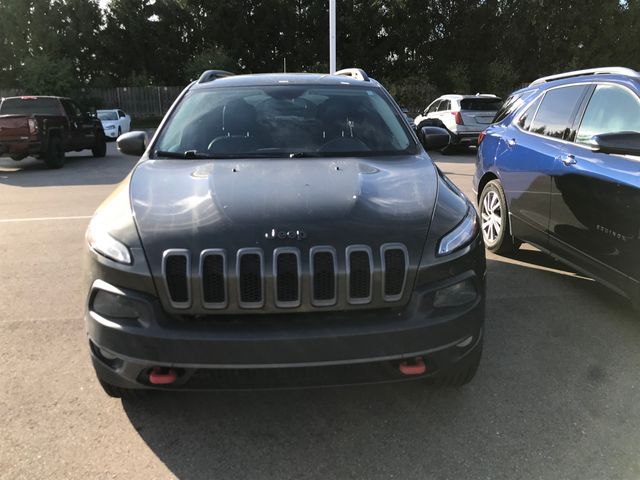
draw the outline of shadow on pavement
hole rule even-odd
[[[94,158],[90,152],[67,153],[64,168],[53,170],[47,168],[43,162],[30,157],[17,162],[7,158],[0,158],[0,184],[18,187],[26,187],[92,185],[114,184],[123,180],[137,162],[137,158],[119,154],[115,149],[115,144],[109,143],[107,157],[101,158]]]
[[[469,148],[465,149],[457,150],[449,154],[444,154],[440,152],[436,151],[429,151],[428,154],[434,161],[444,163],[460,163],[462,164],[475,163],[477,155],[477,149],[473,148]]]
[[[138,403],[122,402],[125,412],[143,440],[178,478],[316,479],[339,478],[605,478],[628,476],[636,466],[637,423],[618,421],[640,398],[636,388],[638,371],[620,364],[635,353],[640,342],[640,323],[633,311],[602,287],[565,269],[542,253],[525,251],[517,264],[488,259],[489,278],[484,357],[474,382],[460,389],[433,390],[420,382],[322,389],[203,393],[157,393]],[[600,426],[609,422],[618,425],[615,437]],[[614,453],[617,460],[613,468],[608,458]],[[612,347],[625,354],[611,356]]]
[[[468,177],[473,178],[474,176],[474,174],[470,174],[462,173],[447,171],[441,169],[442,173],[450,177]]]
[[[579,275],[572,267],[560,262],[549,255],[528,244],[523,244],[519,249],[509,255],[497,255],[487,251],[487,257],[491,260],[498,262],[509,263],[514,263],[522,266],[526,266],[532,268],[538,268],[540,267],[574,275]]]

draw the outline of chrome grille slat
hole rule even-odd
[[[239,306],[242,308],[262,308],[264,305],[264,263],[262,250],[258,248],[247,248],[238,250],[236,265],[236,274],[238,281],[238,294]]]
[[[315,306],[331,306],[336,304],[337,300],[337,275],[338,269],[336,252],[334,248],[329,246],[317,246],[311,248],[309,258],[311,285],[311,303]]]
[[[314,307],[328,307],[338,305],[364,305],[374,302],[396,302],[402,300],[405,294],[409,269],[409,257],[406,245],[399,243],[387,243],[380,246],[375,256],[369,245],[351,245],[345,248],[345,257],[339,257],[335,248],[331,246],[312,246],[303,263],[300,249],[295,247],[281,247],[273,249],[269,271],[265,270],[265,258],[262,248],[243,248],[235,252],[235,265],[227,263],[228,254],[233,258],[234,254],[223,249],[205,249],[194,260],[198,274],[195,278],[191,278],[191,253],[185,249],[168,249],[162,255],[162,277],[169,304],[176,309],[188,309],[195,305],[190,285],[196,288],[195,307],[206,310],[234,308],[246,309],[273,308],[299,308],[304,302]]]
[[[275,305],[281,308],[294,308],[300,306],[301,288],[301,276],[300,253],[296,248],[285,247],[275,249],[273,253],[273,274],[275,281]]]
[[[406,248],[403,244],[395,243],[383,244],[380,249],[382,266],[382,291],[383,299],[388,302],[397,301],[401,299],[404,292],[408,270],[408,253]]]
[[[354,245],[347,247],[346,252],[347,290],[347,301],[351,304],[366,304],[372,302],[373,266],[373,255],[370,247],[366,245]]]
[[[227,271],[226,252],[221,249],[208,249],[201,252],[200,259],[200,273],[202,300],[204,308],[211,309],[219,309],[226,308],[227,304],[227,287],[226,283]]]
[[[182,249],[171,249],[164,252],[162,262],[162,275],[167,293],[171,304],[174,308],[181,309],[185,309],[191,307],[191,294],[190,281],[191,277],[190,258],[190,254],[188,250]]]

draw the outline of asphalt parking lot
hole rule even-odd
[[[290,391],[157,394],[138,404],[108,398],[99,387],[90,364],[83,324],[82,248],[89,216],[136,162],[119,154],[111,142],[107,158],[95,159],[82,153],[69,155],[66,168],[52,172],[32,158],[18,163],[0,158],[0,360],[5,369],[0,375],[0,478],[69,478],[396,479],[640,479],[640,319],[623,299],[527,246],[511,259],[488,256],[488,293],[485,350],[480,370],[471,385],[457,390],[430,390],[420,383]],[[446,156],[433,155],[442,170],[470,196],[475,155]]]

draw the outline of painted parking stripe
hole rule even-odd
[[[0,223],[9,223],[28,222],[49,221],[72,220],[85,219],[89,219],[93,217],[90,215],[86,215],[82,216],[73,216],[51,217],[36,217],[28,218],[6,219],[0,219]]]

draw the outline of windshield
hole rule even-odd
[[[112,111],[97,111],[97,116],[100,120],[105,121],[113,121],[118,120],[118,116],[116,112]]]
[[[58,100],[53,98],[10,98],[4,100],[0,107],[0,114],[25,114],[56,115],[60,115],[60,105]]]
[[[461,100],[461,110],[484,111],[495,111],[499,110],[502,105],[502,100],[499,98],[470,98]]]
[[[265,86],[261,87],[218,88],[190,93],[181,103],[160,136],[155,149],[158,156],[178,156],[187,153],[192,157],[222,157],[227,156],[258,157],[298,155],[303,156],[388,155],[412,152],[415,145],[402,119],[390,102],[374,89],[324,86]]]

